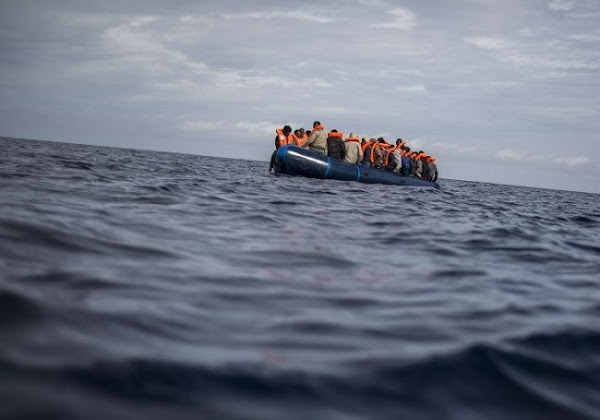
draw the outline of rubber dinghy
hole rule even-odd
[[[385,184],[440,188],[438,183],[425,180],[418,178],[401,175],[388,171],[361,165],[351,164],[293,145],[286,145],[278,149],[275,160],[274,169],[276,173],[322,179],[332,179],[346,181],[354,181],[372,184]]]

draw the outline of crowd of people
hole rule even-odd
[[[334,129],[327,133],[320,121],[315,121],[312,130],[306,131],[302,128],[294,130],[288,125],[276,130],[275,146],[276,150],[272,156],[270,168],[273,167],[277,149],[285,145],[291,144],[299,147],[306,148],[326,156],[352,164],[359,164],[387,170],[406,176],[410,176],[431,181],[437,181],[438,173],[435,157],[427,154],[422,151],[412,151],[403,139],[398,138],[394,144],[390,144],[382,137],[377,138],[365,136],[361,139],[353,133],[344,139],[344,133]]]

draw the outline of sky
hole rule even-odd
[[[600,0],[355,0],[253,1],[231,0],[117,0],[0,0],[0,136],[179,152],[268,161],[274,146],[275,128],[289,123],[293,128],[310,128],[317,119],[328,129],[394,140],[401,137],[412,147],[436,156],[441,178],[533,186],[600,193]]]

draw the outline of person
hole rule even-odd
[[[290,125],[286,125],[282,128],[277,128],[276,131],[277,134],[275,138],[275,150],[272,155],[270,162],[269,171],[272,171],[273,169],[276,157],[277,151],[282,146],[286,145],[292,141],[292,137],[289,135],[292,133],[292,129]]]
[[[406,146],[402,146],[401,161],[402,159],[401,168],[401,174],[405,176],[409,176],[411,167],[411,162],[410,157],[411,151],[410,147]]]
[[[328,134],[327,141],[327,154],[328,156],[336,159],[343,160],[345,155],[345,147],[343,137],[343,133],[335,129],[334,129]]]
[[[350,132],[349,138],[346,139],[344,144],[345,148],[345,153],[344,162],[355,164],[359,164],[362,160],[363,156],[362,155],[362,151],[359,142],[360,142],[359,137]]]
[[[281,128],[276,129],[277,137],[276,135],[275,141],[275,145],[276,149],[278,149],[283,146],[289,144],[292,140],[291,136],[289,135],[292,133],[292,129],[289,125],[285,125],[282,130]]]
[[[361,148],[363,156],[362,164],[365,165],[370,166],[372,162],[371,158],[372,154],[372,148],[376,141],[375,138],[367,138],[369,137],[365,135],[366,139],[365,143],[361,145]]]
[[[386,142],[381,136],[373,146],[372,151],[372,166],[376,168],[382,168],[389,149],[392,146]]]
[[[327,136],[324,131],[324,126],[318,121],[313,122],[313,129],[308,139],[303,143],[302,147],[307,147],[311,150],[321,154],[327,156]]]
[[[415,158],[415,165],[414,176],[421,178],[423,177],[423,168],[424,170],[423,163],[423,159],[425,155],[423,151],[421,151],[423,150],[419,151]]]
[[[306,133],[304,128],[300,128],[299,131],[300,136],[299,137],[301,141],[302,142],[298,145],[301,146],[308,138],[308,137],[307,133]],[[309,132],[310,134],[310,131]]]
[[[400,158],[401,148],[406,143],[402,139],[398,138],[396,142],[395,146],[389,148],[388,153],[385,159],[384,168],[398,173],[401,166],[401,160]]]
[[[289,143],[297,146],[301,146],[303,142],[302,137],[303,134],[302,133],[299,128],[290,135],[292,139],[293,140]]]
[[[437,181],[438,177],[438,171],[436,163],[435,165],[436,158],[432,156],[426,156],[426,161],[425,165],[424,178],[428,180],[433,182]]]

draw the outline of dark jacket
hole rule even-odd
[[[344,140],[338,137],[328,137],[327,140],[328,156],[336,159],[343,160],[345,156],[345,149]]]

